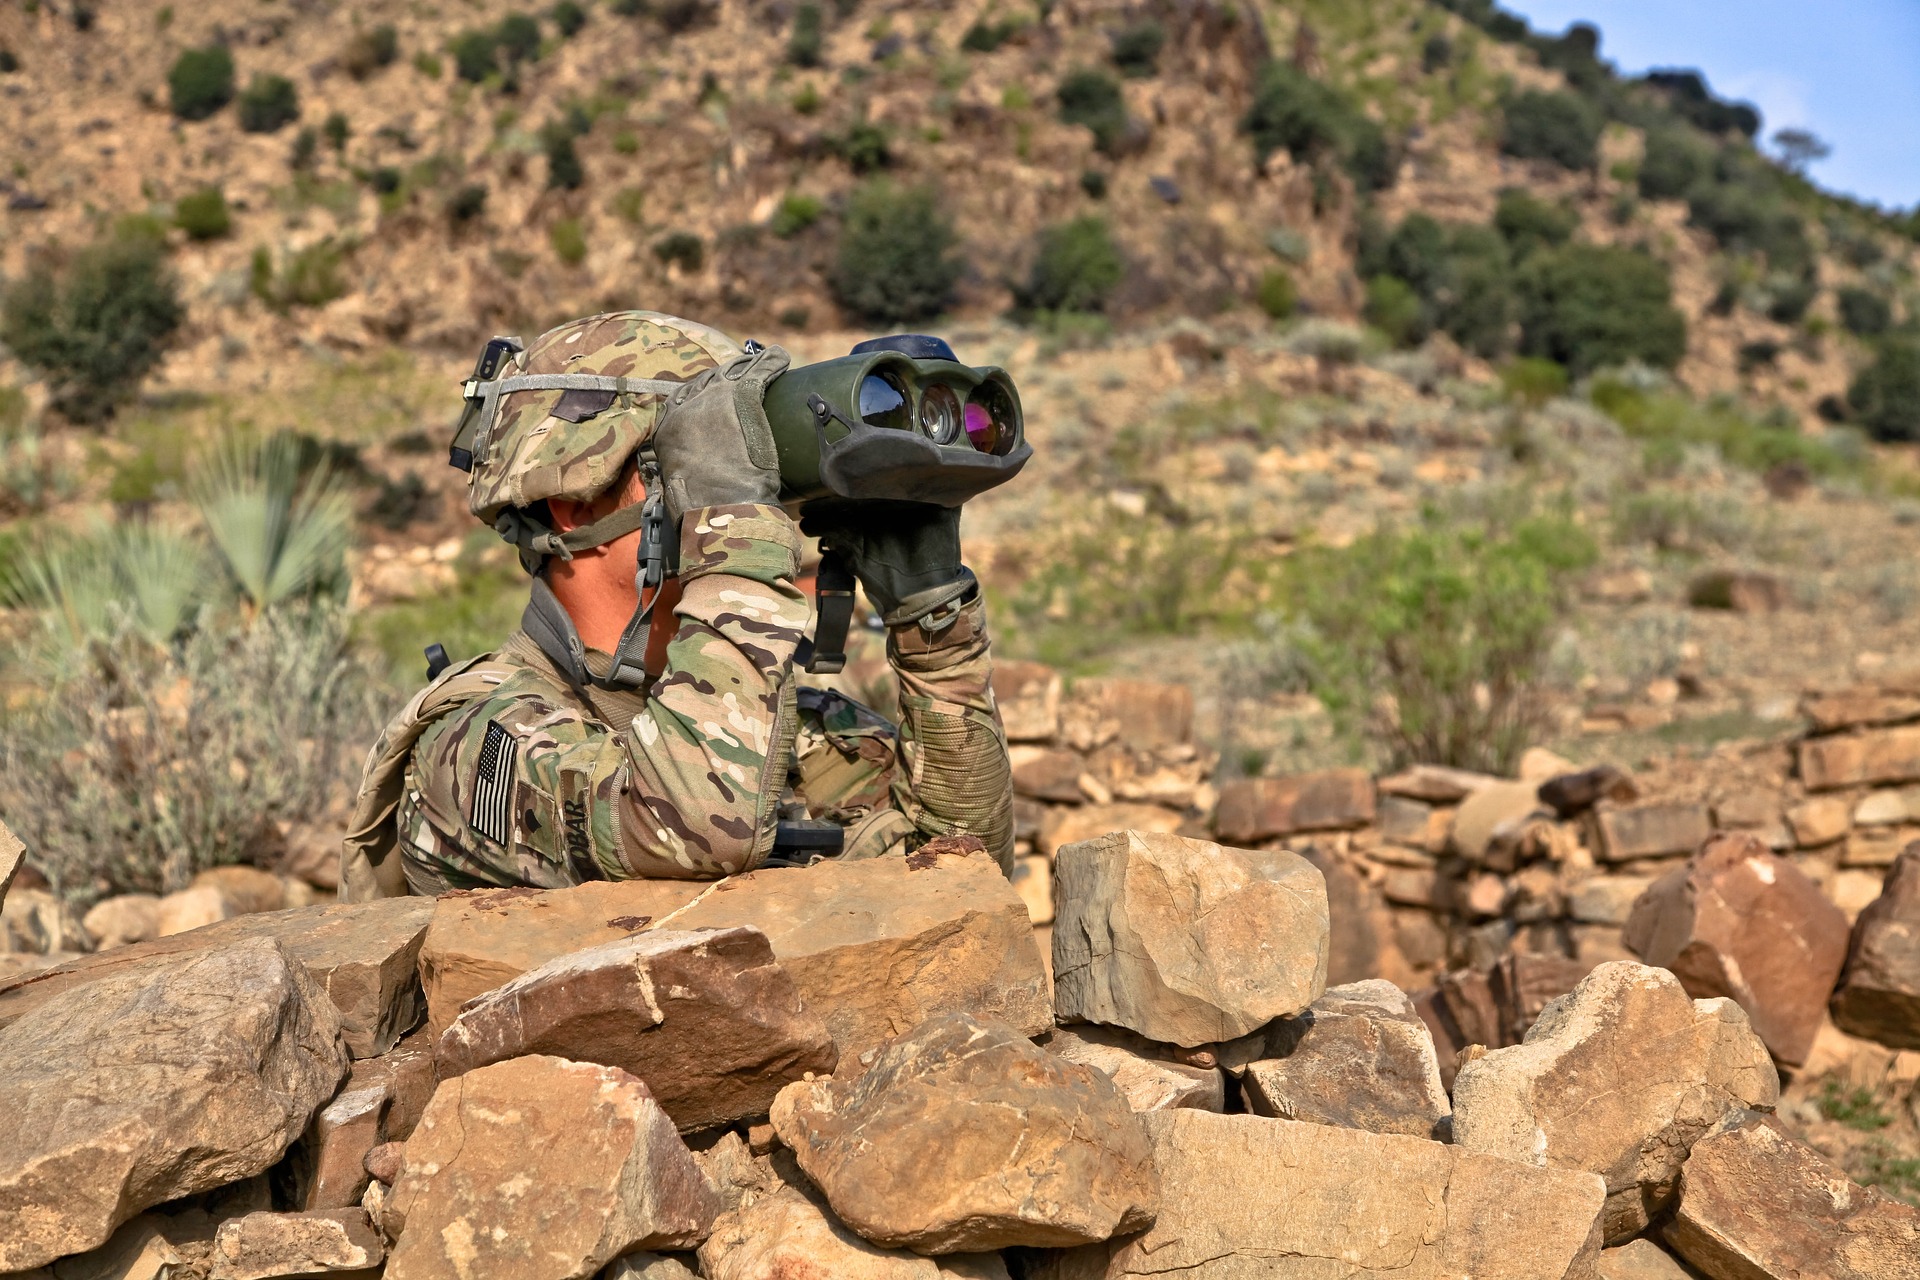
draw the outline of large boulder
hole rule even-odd
[[[1060,1018],[1127,1027],[1153,1040],[1191,1047],[1238,1037],[1309,1005],[1325,989],[1329,934],[1328,900],[1322,875],[1306,860],[1285,850],[1249,851],[1169,834],[1127,831],[1068,846],[1058,854],[1056,872],[1058,912],[1052,938],[1056,1001]]]
[[[403,1166],[387,1199],[383,1227],[397,1239],[385,1273],[390,1280],[468,1280],[481,1276],[512,1276],[519,1280],[584,1280],[616,1257],[635,1250],[689,1248],[705,1238],[721,1204],[669,1120],[641,1081],[616,1067],[531,1055],[477,1069],[441,1085],[405,1148]]]
[[[274,1280],[279,1277],[309,1277],[344,1272],[362,1273],[383,1262],[386,1246],[363,1209],[354,1207],[321,1211],[293,1213],[258,1212],[221,1222],[215,1237],[210,1280]]]
[[[1746,1010],[1754,1029],[1780,1063],[1795,1067],[1805,1062],[1845,959],[1849,929],[1846,917],[1804,873],[1749,834],[1731,833],[1710,839],[1686,865],[1660,878],[1634,905],[1623,934],[1627,947],[1649,965],[1671,970],[1694,998],[1729,997]]]
[[[143,1208],[260,1174],[275,1163],[347,1074],[348,1058],[335,1009],[304,971],[268,938],[192,955],[94,982],[82,998],[49,1002],[0,1030],[0,1255],[0,1270],[24,1269],[96,1247]]]
[[[1920,1050],[1920,844],[1904,851],[1887,874],[1879,897],[1860,912],[1852,931],[1847,961],[1830,1007],[1834,1023],[1844,1031],[1897,1049]]]
[[[683,1133],[764,1115],[781,1087],[808,1074],[832,1072],[837,1054],[823,1022],[806,1009],[763,933],[750,927],[700,931],[652,930],[561,956],[468,1003],[439,1040],[437,1058],[443,1080],[506,1058],[543,1054],[619,1067],[649,1083],[649,1091]]]
[[[1047,1050],[1075,1063],[1094,1068],[1111,1078],[1130,1108],[1138,1113],[1185,1106],[1218,1112],[1225,1110],[1225,1077],[1206,1050],[1186,1050],[1153,1042],[1123,1028],[1077,1024],[1056,1029],[1043,1041]]]
[[[1652,1240],[1641,1238],[1618,1247],[1603,1249],[1597,1268],[1597,1280],[1690,1280],[1693,1274]]]
[[[682,930],[751,926],[763,932],[806,1007],[822,1016],[839,1052],[839,1073],[857,1069],[858,1056],[938,1014],[961,1009],[1035,1035],[1053,1025],[1048,988],[1025,905],[990,857],[923,851],[914,855],[758,871],[713,883],[670,881],[599,882],[541,893],[511,888],[452,895],[440,899],[419,958],[433,1032],[444,1032],[466,1001],[566,953],[621,939],[656,924]]]
[[[1007,1270],[997,1255],[955,1255],[934,1259],[903,1250],[883,1248],[863,1240],[833,1218],[811,1198],[790,1186],[723,1214],[698,1252],[703,1276],[712,1280],[1007,1280]]]
[[[424,1009],[415,962],[435,905],[431,899],[403,896],[364,903],[315,906],[242,916],[203,928],[120,947],[0,985],[0,1027],[45,1004],[65,1002],[96,980],[171,963],[178,957],[260,939],[278,941],[288,956],[301,964],[334,1004],[348,1045],[356,1058],[383,1054],[417,1023]]]
[[[1590,1174],[1545,1168],[1469,1153],[1428,1140],[1268,1118],[1178,1110],[1144,1116],[1163,1184],[1162,1208],[1153,1228],[1129,1239],[1057,1253],[1029,1273],[1030,1280],[1119,1280],[1123,1277],[1178,1277],[1182,1280],[1428,1280],[1589,1280],[1599,1248],[1598,1219],[1606,1196],[1600,1179]]]
[[[1775,1104],[1780,1086],[1770,1057],[1740,1008],[1727,999],[1691,1000],[1671,973],[1630,962],[1601,964],[1566,996],[1550,1005],[1520,1045],[1494,1050],[1462,1067],[1454,1084],[1453,1141],[1465,1150],[1551,1167],[1594,1172],[1607,1181],[1605,1232],[1609,1244],[1630,1240],[1671,1203],[1682,1164],[1694,1142],[1730,1112]]]
[[[160,936],[160,897],[146,893],[129,893],[106,898],[93,905],[82,918],[82,926],[90,938],[96,950],[106,950],[151,939]]]
[[[1107,1075],[1048,1053],[1006,1026],[949,1013],[884,1047],[866,1071],[852,1081],[817,1080],[792,1085],[776,1100],[772,1125],[839,1217],[867,1241],[929,1254],[964,1253],[1011,1247],[1079,1245],[1140,1229],[1152,1221],[1158,1189],[1141,1124]]]
[[[1407,994],[1387,981],[1371,980],[1330,988],[1300,1015],[1275,1021],[1260,1032],[1222,1048],[1222,1063],[1239,1074],[1249,1110],[1257,1115],[1425,1138],[1443,1138],[1450,1107],[1442,1082],[1432,1036]]]
[[[1920,1275],[1920,1211],[1850,1181],[1816,1152],[1783,1134],[1770,1118],[1748,1114],[1697,1143],[1682,1172],[1678,1209],[1662,1234],[1674,1251],[1712,1280],[1913,1280]]]

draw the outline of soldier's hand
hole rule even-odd
[[[776,503],[780,486],[778,457],[763,402],[766,385],[789,367],[790,357],[782,347],[770,346],[697,376],[672,395],[662,412],[651,444],[660,465],[668,510],[676,524],[690,510],[719,505]]]
[[[970,595],[976,588],[972,573],[962,564],[959,534],[960,509],[919,503],[841,503],[803,518],[801,531],[820,537],[823,548],[841,553],[887,625],[895,626],[914,621]]]

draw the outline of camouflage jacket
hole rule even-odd
[[[982,606],[977,601],[937,635],[910,624],[888,634],[888,657],[901,687],[899,728],[840,693],[796,686],[793,656],[808,623],[808,606],[795,584],[800,539],[791,521],[776,508],[742,506],[690,513],[682,543],[682,598],[663,676],[644,692],[624,694],[574,687],[523,633],[481,665],[484,691],[434,717],[415,742],[393,822],[408,887],[417,894],[488,885],[555,887],[592,879],[717,877],[753,868],[767,859],[780,817],[824,817],[849,827],[845,857],[872,856],[948,833],[974,833],[1008,866],[1012,851],[1011,778],[1004,736],[990,686],[990,653]]]

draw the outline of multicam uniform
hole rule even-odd
[[[976,598],[936,631],[912,622],[889,629],[887,651],[900,685],[900,727],[833,691],[797,688],[793,658],[808,625],[809,608],[797,586],[801,535],[778,506],[707,507],[689,514],[682,531],[677,625],[660,678],[641,689],[612,690],[576,681],[522,630],[497,652],[453,668],[416,696],[375,745],[343,868],[346,897],[495,885],[560,886],[593,879],[718,877],[764,864],[781,818],[824,818],[848,827],[844,857],[876,856],[946,834],[973,833],[1008,867],[1012,850],[1011,779],[1004,734],[990,688],[990,654],[982,603]],[[522,442],[523,457],[504,469],[476,459],[476,489],[489,474],[523,477],[544,467],[543,496],[564,495],[569,467],[596,467],[583,489],[606,490],[635,450],[623,440],[582,452],[577,427],[564,457],[552,437],[567,429],[550,394],[530,432],[524,403],[505,413],[494,438]],[[638,348],[636,359],[618,356],[617,376],[689,378],[732,346],[724,337],[669,318],[627,312],[627,334],[594,349]],[[480,514],[525,505],[524,493],[474,500]],[[617,434],[638,415],[627,413],[606,424]],[[538,368],[552,333],[527,355]],[[606,655],[588,655],[589,668],[605,674]],[[546,459],[523,455],[545,439]]]

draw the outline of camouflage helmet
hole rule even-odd
[[[518,528],[522,521],[501,517],[550,498],[589,502],[618,481],[631,458],[652,438],[660,408],[677,385],[744,354],[740,343],[708,326],[656,312],[622,310],[571,321],[547,331],[500,369],[497,380],[467,384],[468,403],[478,409],[469,480],[469,508],[477,518],[498,528],[504,523]],[[514,541],[512,528],[500,531]]]

